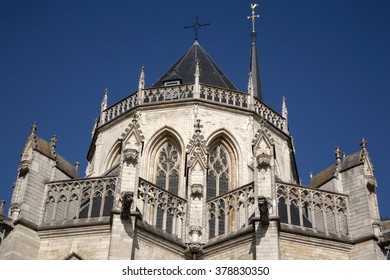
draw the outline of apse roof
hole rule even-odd
[[[196,62],[199,61],[200,75],[200,83],[233,90],[237,90],[237,89],[210,57],[197,41],[197,39],[190,48],[151,86],[154,87],[163,87],[165,82],[174,81],[179,81],[184,84],[194,83],[195,79],[194,74],[195,74]]]

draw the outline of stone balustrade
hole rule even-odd
[[[117,177],[100,177],[98,178],[90,178],[78,180],[72,180],[52,182],[46,184],[46,201],[44,207],[44,213],[42,221],[42,224],[52,224],[61,223],[72,220],[76,221],[82,219],[97,218],[105,216],[110,216],[113,207],[115,190],[117,183]]]
[[[207,85],[199,85],[200,91],[198,97],[194,96],[194,84],[184,84],[186,85],[181,85],[144,89],[131,95],[102,112],[100,125],[107,123],[141,104],[148,104],[169,102],[194,98],[199,98],[210,102],[251,110],[253,110],[257,114],[275,126],[282,130],[286,130],[286,120],[276,112],[260,101],[256,99],[254,99],[253,109],[250,105],[251,101],[249,94],[241,92],[225,89]]]
[[[211,199],[206,202],[208,213],[208,238],[211,239],[249,226],[249,219],[254,213],[254,205],[255,201],[254,196],[254,184],[251,183]]]
[[[276,112],[274,111],[259,100],[255,100],[254,105],[254,109],[256,113],[275,126],[280,129],[285,131],[287,129],[286,124],[286,120]]]
[[[110,107],[102,112],[102,124],[107,123],[123,114],[124,113],[132,109],[138,105],[138,96],[136,92],[128,97]]]
[[[185,233],[185,222],[187,207],[187,202],[186,200],[163,189],[143,179],[140,179],[137,194],[139,204],[137,206],[142,212],[142,221],[153,226],[157,229],[176,236],[179,238],[183,238]]]
[[[304,230],[311,229],[315,232],[323,233],[327,235],[331,234],[335,234],[340,237],[344,237],[348,235],[348,196],[341,194],[330,192],[283,183],[277,183],[277,193],[280,222],[286,224],[291,227],[299,227]]]

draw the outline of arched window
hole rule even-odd
[[[232,164],[231,155],[226,147],[220,142],[210,148],[209,159],[209,169],[207,175],[207,179],[206,200],[209,200],[213,198],[224,194],[231,190],[232,186]],[[226,233],[226,214],[225,204],[223,200],[222,202],[218,204],[218,209],[214,209],[214,216],[210,218],[209,225],[209,239],[213,238],[219,235],[222,235]],[[215,226],[218,225],[218,228]]]
[[[215,146],[211,151],[209,157],[209,170],[207,176],[207,200],[225,193],[228,192],[229,188],[231,169],[231,163],[228,152],[224,146],[221,144]]]
[[[156,167],[156,176],[155,181],[157,186],[168,191],[173,194],[178,196],[179,185],[180,163],[180,155],[179,151],[175,145],[170,142],[166,142],[160,149],[157,154]],[[167,209],[163,209],[163,205],[159,205],[157,211],[156,224],[156,228],[163,229],[164,212],[166,212],[166,229],[165,227],[167,233],[172,233],[172,228],[173,214]]]

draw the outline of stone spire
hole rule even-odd
[[[35,134],[37,130],[37,123],[35,122],[34,121],[31,127],[31,134],[34,135],[35,135]]]
[[[288,111],[286,102],[286,98],[284,97],[283,96],[282,103],[282,116],[285,120],[285,124],[284,131],[288,132]]]
[[[140,91],[144,89],[145,85],[145,79],[144,66],[142,66],[141,71],[140,77],[139,79],[138,90]]]
[[[200,98],[200,73],[199,64],[199,60],[196,61],[195,69],[194,78],[195,76],[194,87],[194,97],[196,98]]]
[[[255,19],[260,17],[259,16],[255,14],[255,8],[259,5],[255,4],[251,4],[252,14],[252,15],[247,18],[252,20],[252,30],[251,34],[252,40],[251,47],[249,72],[252,73],[253,85],[254,96],[258,98],[259,100],[263,101],[263,98],[261,86],[260,73],[258,59],[256,41],[256,37],[257,35],[255,29]]]
[[[108,96],[108,92],[109,92],[107,88],[105,88],[104,93],[103,99],[101,105],[101,112],[102,112],[107,109]]]

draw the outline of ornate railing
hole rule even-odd
[[[201,85],[200,88],[200,98],[203,99],[219,103],[238,107],[245,108],[249,108],[249,95],[245,93],[215,87],[211,86]]]
[[[187,208],[187,202],[186,200],[167,191],[145,180],[140,179],[137,194],[140,205],[137,205],[138,209],[142,212],[142,221],[151,225],[165,232],[176,236],[179,238],[183,238],[185,233],[185,220]]]
[[[138,105],[138,95],[139,94],[135,93],[115,104],[109,108],[103,111],[102,115],[103,123],[106,123],[112,120],[126,112]]]
[[[92,178],[77,180],[72,180],[52,182],[46,184],[46,199],[42,224],[62,223],[66,221],[101,217],[110,215],[113,207],[115,188],[117,184],[117,177],[98,178]]]
[[[340,194],[288,184],[277,183],[277,193],[280,221],[290,226],[297,226],[303,229],[311,228],[313,231],[328,234],[335,234],[341,237],[348,235],[348,196]]]
[[[254,104],[254,108],[255,112],[266,120],[273,124],[275,126],[282,130],[286,130],[286,121],[284,118],[260,101],[259,100],[255,100]]]
[[[147,104],[150,103],[154,103],[168,101],[179,100],[191,98],[193,97],[193,85],[178,85],[174,86],[169,86],[156,88],[144,89],[143,92],[143,103]]]
[[[255,201],[254,196],[254,184],[251,183],[209,200],[206,202],[208,211],[208,238],[210,239],[232,232],[236,231],[244,227],[249,227],[249,219],[254,213],[254,205]]]
[[[184,84],[186,85],[181,85],[144,89],[140,92],[136,92],[102,112],[101,120],[101,124],[104,124],[118,117],[128,111],[141,104],[146,104],[166,102],[194,98],[194,84]],[[250,109],[250,95],[246,93],[220,88],[207,85],[200,85],[199,98],[205,100],[217,103],[246,109]],[[266,120],[282,130],[286,130],[286,120],[276,112],[271,109],[259,100],[254,99],[253,107],[255,112]]]

